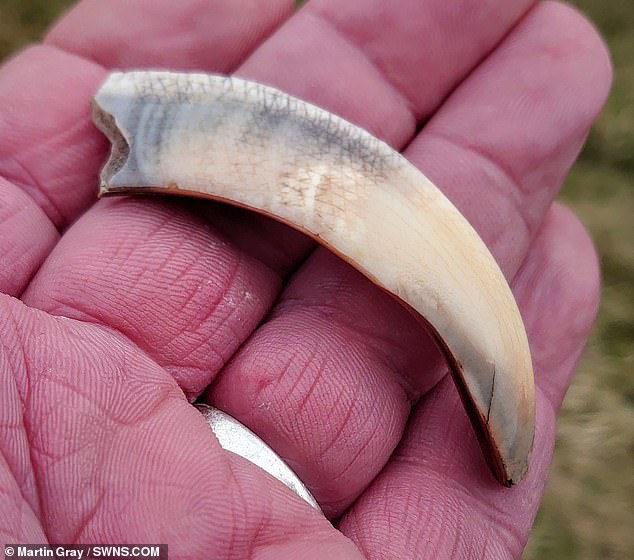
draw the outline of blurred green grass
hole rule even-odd
[[[604,280],[602,305],[594,333],[565,402],[559,423],[556,453],[547,491],[524,559],[582,560],[634,558],[634,342],[634,94],[634,0],[575,0],[574,4],[586,12],[602,31],[611,48],[616,70],[616,78],[613,93],[562,193],[562,199],[576,211],[591,231],[601,257]],[[0,59],[41,36],[47,25],[72,2],[68,0],[0,0]]]
[[[591,232],[600,256],[603,275],[602,305],[593,335],[564,404],[559,424],[555,457],[548,488],[525,556],[527,560],[547,558],[566,560],[622,559],[634,558],[634,188],[634,2],[630,0],[575,0],[575,4],[591,17],[608,41],[615,66],[615,83],[610,99],[562,193],[562,199],[576,211]]]

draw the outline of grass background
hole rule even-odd
[[[601,257],[604,279],[602,304],[597,326],[565,402],[559,423],[556,453],[547,491],[524,559],[582,560],[634,558],[634,193],[634,0],[574,0],[576,4],[592,18],[609,42],[616,69],[615,86],[607,107],[592,133],[581,157],[571,174],[562,194],[562,199],[576,210],[592,233]],[[49,24],[72,0],[0,0],[0,59],[31,41],[37,40]]]

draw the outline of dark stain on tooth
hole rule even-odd
[[[152,106],[158,114],[150,118],[151,127],[155,129],[168,118],[175,127],[179,122],[177,118],[178,108],[185,105],[191,108],[200,107],[194,112],[198,121],[186,123],[206,134],[218,133],[227,121],[238,124],[243,130],[238,140],[245,146],[266,146],[283,138],[300,156],[333,162],[336,167],[352,166],[373,182],[384,180],[398,163],[390,150],[386,149],[382,142],[357,127],[349,127],[328,112],[312,112],[307,103],[275,89],[256,83],[218,76],[205,76],[207,81],[197,82],[195,89],[187,74],[155,74],[154,81],[144,82],[144,89],[138,92],[137,106]]]

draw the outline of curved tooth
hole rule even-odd
[[[534,433],[534,387],[530,353],[524,328],[515,300],[496,262],[476,232],[448,199],[405,158],[365,131],[336,116],[275,89],[256,83],[224,76],[162,72],[112,73],[96,95],[93,105],[94,122],[112,141],[112,153],[101,175],[101,194],[169,193],[210,198],[253,209],[297,228],[331,249],[412,310],[425,324],[446,356],[455,381],[494,475],[508,487],[521,479],[526,470]]]

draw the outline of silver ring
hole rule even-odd
[[[217,409],[202,403],[195,403],[194,406],[203,414],[223,449],[236,454],[246,459],[268,473],[281,482],[315,509],[321,512],[320,506],[300,479],[286,463],[259,437],[233,417]]]

